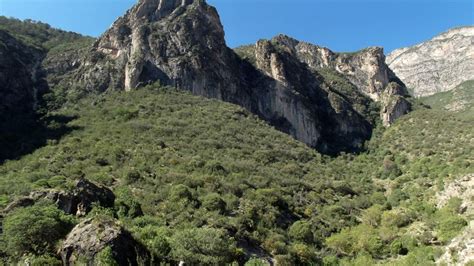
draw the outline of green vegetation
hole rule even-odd
[[[25,254],[38,255],[42,255],[55,252],[55,243],[66,235],[72,228],[75,222],[75,217],[66,215],[55,206],[51,204],[44,203],[30,207],[18,209],[8,215],[3,222],[3,228],[2,239],[3,243],[2,250],[12,258],[18,258]],[[40,258],[35,259],[40,261]]]
[[[253,65],[257,64],[256,63],[255,50],[255,45],[242,45],[244,46],[240,46],[234,49],[235,53],[242,59],[247,61]]]
[[[444,110],[420,109],[404,117],[388,130],[378,129],[367,146],[368,151],[358,155],[342,154],[337,157],[323,156],[269,126],[241,108],[214,100],[205,99],[172,89],[150,86],[130,93],[116,92],[84,98],[78,104],[68,104],[55,111],[50,111],[47,117],[74,117],[63,125],[72,130],[60,139],[47,141],[47,145],[15,161],[8,161],[0,166],[0,203],[4,206],[19,196],[40,189],[61,186],[83,176],[95,182],[112,187],[117,197],[114,210],[95,209],[94,213],[105,213],[120,220],[151,252],[155,262],[182,260],[215,264],[242,261],[246,253],[261,248],[265,254],[288,264],[336,264],[365,265],[401,256],[396,265],[422,264],[431,263],[436,257],[437,243],[446,243],[466,225],[466,220],[456,212],[456,202],[437,210],[432,199],[448,180],[473,171],[473,124]],[[11,261],[24,253],[55,255],[52,248],[74,221],[53,208],[34,205],[5,216],[2,251]],[[106,249],[98,258],[107,262],[112,258]],[[18,235],[26,228],[30,228],[32,233]]]
[[[458,113],[458,117],[464,118],[468,120],[474,120],[474,80],[463,82],[454,89],[450,91],[438,93],[434,95],[426,97],[420,98],[424,103],[430,106],[434,109],[442,110],[441,109],[452,111]]]
[[[30,46],[40,49],[49,50],[52,48],[62,44],[74,42],[85,38],[82,35],[53,28],[49,24],[31,20],[21,20],[13,18],[8,18],[4,16],[0,16],[0,30],[5,30],[24,43]]]

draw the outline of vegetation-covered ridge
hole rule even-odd
[[[114,207],[108,208],[97,206],[87,215],[96,219],[117,220],[148,250],[155,261],[170,262],[182,260],[189,263],[218,264],[234,262],[260,264],[264,260],[287,264],[361,265],[380,264],[401,265],[432,264],[440,254],[439,246],[447,243],[473,218],[462,216],[460,209],[460,199],[453,198],[444,208],[436,208],[435,195],[445,184],[456,178],[473,172],[473,123],[443,110],[420,108],[401,119],[388,129],[378,129],[367,146],[367,151],[358,155],[344,154],[333,158],[324,156],[272,128],[242,108],[215,100],[206,99],[168,88],[150,86],[130,93],[113,92],[84,98],[77,104],[68,104],[54,111],[49,111],[46,117],[65,117],[69,119],[45,119],[49,129],[67,128],[69,133],[58,139],[50,139],[45,146],[17,160],[4,162],[0,167],[0,198],[2,207],[31,192],[52,189],[69,191],[75,181],[84,178],[111,188],[116,196]],[[0,249],[4,263],[11,263],[26,259],[41,264],[59,263],[55,246],[80,219],[57,210],[52,202],[45,201],[29,207],[14,209],[4,215]],[[105,248],[95,259],[113,265],[114,253]]]
[[[21,20],[4,16],[0,16],[0,30],[5,30],[18,39],[27,45],[40,49],[49,50],[59,45],[76,41],[85,37],[77,33],[57,29],[52,27],[48,24],[37,21],[29,20]]]
[[[442,109],[453,112],[458,113],[458,116],[460,116],[470,120],[474,120],[474,80],[470,80],[462,83],[452,90],[435,94],[436,95],[429,96],[422,98],[423,102],[436,109]]]
[[[43,99],[43,95],[48,92],[53,91],[57,103],[62,103],[70,99],[76,99],[78,93],[71,90],[66,93],[63,87],[71,87],[71,78],[67,71],[79,65],[79,61],[86,47],[90,46],[94,39],[82,35],[53,28],[47,24],[30,20],[21,20],[0,16],[0,111],[0,162],[6,159],[12,159],[28,153],[45,143],[47,139],[58,138],[65,132],[62,128],[50,129],[46,128],[39,117],[46,110],[42,110],[43,100],[51,104],[51,99]],[[49,120],[63,120],[68,118],[50,116]]]

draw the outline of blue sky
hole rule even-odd
[[[474,0],[469,0],[208,0],[209,3],[217,7],[226,31],[226,39],[229,46],[234,47],[239,45],[252,43],[262,38],[270,38],[279,33],[284,33],[298,39],[329,47],[335,51],[354,51],[369,46],[383,46],[387,52],[397,48],[415,44],[426,40],[441,32],[453,27],[465,25],[474,25]],[[98,36],[108,28],[117,17],[121,15],[137,1],[135,0],[0,0],[0,15],[39,20],[60,28],[93,36]]]

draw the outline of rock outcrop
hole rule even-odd
[[[54,202],[58,207],[60,209],[66,213],[79,216],[83,216],[90,212],[94,204],[97,204],[102,207],[109,208],[114,207],[115,195],[111,190],[105,187],[94,185],[96,184],[90,182],[85,179],[81,179],[76,184],[74,188],[70,191],[63,191],[51,189],[52,190],[40,190],[31,192],[29,196],[18,199],[9,204],[2,212],[6,214],[17,208],[31,206],[41,200],[48,200]]]
[[[474,204],[472,200],[474,196],[474,174],[468,174],[446,185],[444,191],[438,193],[436,199],[438,208],[445,206],[450,199],[456,197],[461,199],[462,201],[459,212],[469,220],[471,220],[466,228],[446,246],[444,248],[444,253],[436,260],[437,265],[467,265],[474,260],[474,220],[471,219],[474,215]]]
[[[388,127],[398,118],[411,110],[411,104],[408,99],[409,95],[404,85],[388,67],[385,63],[385,57],[382,48],[376,47],[372,47],[353,53],[336,53],[326,48],[304,42],[301,42],[284,35],[280,35],[267,42],[270,45],[275,45],[281,50],[291,57],[297,60],[313,73],[310,74],[316,76],[321,76],[325,84],[321,87],[330,92],[335,92],[349,100],[351,106],[355,106],[368,105],[362,101],[355,102],[365,96],[369,97],[373,101],[381,103],[381,117],[384,125]],[[262,41],[256,44],[255,53],[255,57],[250,61],[255,61],[258,68],[271,75],[277,80],[280,79],[269,72],[261,61],[262,55],[260,55]],[[344,84],[335,81],[334,73],[339,74]],[[247,55],[252,56],[249,52],[253,51],[251,47],[247,47]],[[344,85],[351,88],[343,90]],[[333,75],[328,75],[328,71],[333,73]],[[366,117],[367,115],[357,109]],[[300,87],[305,85],[300,83]],[[354,95],[358,93],[362,95]]]
[[[465,81],[474,79],[474,26],[453,29],[439,35],[428,41],[412,47],[403,48],[395,50],[387,56],[387,63],[400,79],[413,91],[413,95],[417,97],[428,96],[440,92],[451,90],[460,84]]]
[[[5,31],[0,30],[0,123],[4,121],[11,116],[28,115],[33,113],[37,103],[38,96],[45,91],[47,85],[43,79],[40,69],[41,60],[43,59],[45,54],[42,50],[28,46],[21,42]]]
[[[405,88],[385,64],[383,52],[381,48],[370,48],[354,54],[336,54],[327,49],[300,42],[282,35],[270,40],[259,41],[251,50],[253,61],[244,60],[225,45],[224,32],[217,11],[203,0],[140,0],[134,7],[116,21],[95,43],[89,54],[75,71],[76,83],[88,91],[132,90],[144,85],[158,81],[162,84],[190,91],[194,94],[238,104],[268,121],[274,126],[322,152],[333,154],[342,151],[357,151],[371,135],[374,119],[368,115],[373,101],[379,101],[389,83],[394,82]],[[389,125],[399,116],[409,111],[409,104],[401,101],[383,108],[386,112],[384,124]],[[318,72],[322,69],[331,77],[335,80]]]
[[[96,256],[106,248],[110,248],[112,257],[119,265],[149,265],[150,256],[148,251],[132,237],[132,235],[113,220],[104,218],[100,219],[86,219],[73,228],[73,230],[67,235],[66,239],[62,244],[58,252],[62,259],[64,265],[76,265],[80,263],[87,263],[87,265],[97,265]]]

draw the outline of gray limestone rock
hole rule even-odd
[[[32,114],[37,105],[39,95],[44,92],[47,86],[42,78],[40,70],[40,64],[45,54],[42,50],[28,46],[18,40],[5,31],[0,30],[0,123],[5,119],[11,116],[25,115]]]
[[[106,248],[110,247],[113,259],[120,265],[149,265],[150,261],[150,254],[145,248],[132,237],[132,235],[113,220],[104,218],[100,219],[96,218],[91,218],[83,221],[73,228],[61,245],[58,252],[62,259],[64,265],[75,265],[85,263],[88,265],[98,265],[95,260],[97,255]]]
[[[403,48],[395,50],[387,56],[387,63],[400,79],[413,91],[413,95],[417,97],[428,96],[436,93],[450,90],[454,88],[465,81],[474,79],[474,26],[452,29],[435,37],[430,40],[411,47]]]

